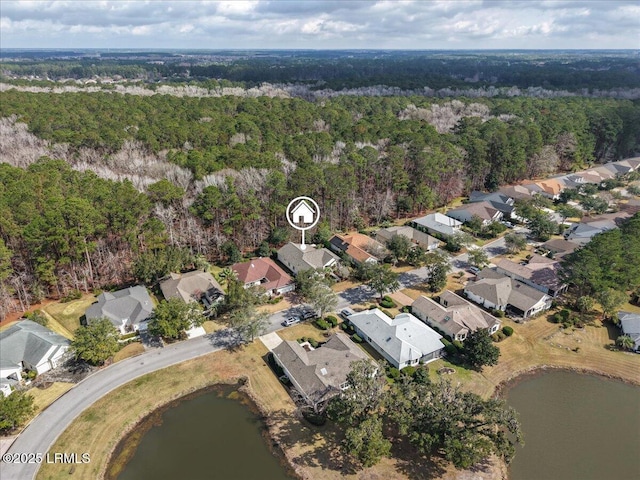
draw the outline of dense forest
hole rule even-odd
[[[636,54],[627,51],[585,52],[513,51],[509,52],[439,51],[304,51],[175,51],[171,52],[99,51],[86,50],[53,52],[3,51],[5,61],[0,66],[3,75],[14,78],[29,77],[56,80],[116,76],[147,81],[223,79],[249,87],[263,83],[304,83],[320,88],[340,89],[381,85],[406,89],[420,89],[426,87],[434,89],[475,86],[540,87],[573,91],[587,89],[640,88],[640,70]]]
[[[116,93],[33,93],[11,89],[0,92],[0,253],[0,315],[16,307],[11,298],[17,298],[23,307],[47,295],[64,296],[71,290],[101,288],[133,281],[154,279],[168,271],[206,261],[225,262],[232,252],[277,247],[290,235],[283,215],[287,204],[295,195],[310,195],[318,201],[324,214],[313,240],[324,241],[331,232],[380,224],[391,219],[411,216],[442,205],[474,189],[492,190],[503,184],[581,168],[590,164],[627,157],[640,152],[640,103],[636,101],[577,97],[552,99],[514,98],[435,100],[422,97],[380,97],[342,96],[312,102],[297,98],[192,97],[124,95]]]

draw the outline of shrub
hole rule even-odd
[[[70,290],[67,294],[60,299],[60,303],[65,303],[80,299],[82,297],[82,293],[78,290]]]
[[[384,295],[386,296],[383,296],[382,300],[393,303],[393,299],[388,295]]]
[[[447,354],[453,355],[457,354],[458,350],[450,341],[442,337],[441,341],[445,346],[445,350]]]
[[[497,309],[493,309],[491,313],[496,317],[501,318],[505,317],[505,312],[501,310]]]
[[[392,313],[385,309],[381,309],[381,312],[388,316],[389,317],[393,319],[394,317],[394,315]]]
[[[414,376],[416,371],[416,367],[412,366],[407,366],[401,370],[401,373],[406,376],[412,377]]]
[[[380,305],[381,306],[384,308],[392,308],[396,306],[396,304],[392,301],[387,301],[386,299],[382,299],[384,300],[381,300]]]
[[[491,336],[494,342],[499,342],[505,339],[506,337],[506,336],[502,331],[498,331],[492,335]]]
[[[387,371],[387,376],[390,378],[394,379],[394,380],[399,378],[400,376],[400,370],[394,367],[390,367]]]
[[[319,319],[315,321],[315,325],[322,330],[327,330],[330,328],[330,324],[326,321],[323,319]]]
[[[44,313],[40,310],[36,310],[33,312],[29,312],[24,314],[24,317],[30,320],[43,326],[47,326],[48,322],[48,320]]]
[[[503,334],[507,337],[510,337],[513,333],[514,332],[513,328],[509,326],[506,326],[502,328],[502,330]]]
[[[338,319],[334,316],[327,316],[325,320],[330,323],[332,327],[334,327],[338,325]]]
[[[319,342],[313,339],[309,338],[308,341],[309,343],[314,349],[319,347]]]
[[[307,410],[303,410],[302,413],[303,417],[310,423],[315,426],[323,426],[326,422],[326,417]]]
[[[133,332],[129,333],[121,336],[120,338],[121,340],[125,340],[133,338],[138,336],[139,334],[138,330]]]
[[[356,343],[362,343],[363,341],[361,337],[359,335],[355,334],[352,337],[352,341],[354,341]]]
[[[378,306],[373,304],[369,306],[368,309],[371,310],[377,308],[378,308]]]
[[[404,306],[401,308],[401,312],[406,313],[411,313],[411,306],[410,306],[406,305],[408,306]]]
[[[462,351],[464,347],[461,341],[457,340],[455,340],[451,343],[457,348],[458,351]]]

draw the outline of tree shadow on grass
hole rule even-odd
[[[437,455],[427,456],[418,453],[408,440],[403,438],[396,438],[393,443],[391,454],[396,461],[396,468],[399,472],[414,480],[431,479],[441,477],[446,471],[447,461]]]

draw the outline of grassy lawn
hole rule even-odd
[[[261,305],[258,308],[259,311],[264,312],[271,314],[282,310],[289,309],[292,305],[290,301],[287,298],[283,297],[282,300],[277,303],[273,304],[269,304]]]
[[[337,327],[325,331],[321,330],[315,326],[309,321],[297,324],[279,331],[278,330],[278,335],[285,340],[296,340],[303,337],[311,338],[319,342],[326,341],[325,333],[330,335],[338,331],[342,331]]]
[[[60,382],[55,382],[47,388],[39,388],[35,387],[28,390],[28,394],[34,397],[34,404],[36,408],[35,416],[41,412],[52,403],[61,396],[73,387],[74,383]]]
[[[225,326],[217,322],[210,320],[206,320],[202,325],[202,326],[207,334],[226,328]]]
[[[357,281],[345,280],[346,281],[341,281],[332,285],[331,287],[334,292],[339,293],[351,288],[358,287],[362,285],[362,283]]]
[[[125,346],[114,355],[113,360],[114,363],[125,359],[134,356],[138,355],[144,352],[145,350],[143,346],[140,342],[133,342]]]
[[[59,324],[65,329],[72,334],[80,325],[80,318],[89,306],[96,301],[96,297],[93,295],[84,295],[81,299],[65,303],[58,302],[47,305],[43,310],[47,313]]]

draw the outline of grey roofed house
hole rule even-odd
[[[463,341],[469,333],[473,332],[480,328],[489,330],[489,333],[495,333],[500,325],[500,320],[491,315],[465,299],[448,290],[440,294],[439,303],[424,296],[418,297],[412,305],[412,312],[421,320],[439,329],[455,340]]]
[[[558,276],[559,262],[539,255],[533,255],[527,264],[523,265],[507,259],[502,259],[496,263],[496,270],[500,273],[521,281],[528,285],[554,297],[566,289],[566,285],[562,283]]]
[[[382,228],[376,232],[376,240],[382,243],[386,243],[396,236],[403,236],[409,239],[413,243],[427,250],[432,250],[438,247],[440,241],[428,234],[418,230],[410,226],[393,226],[395,227]]]
[[[560,239],[551,239],[541,245],[541,248],[545,249],[553,253],[558,257],[572,253],[575,250],[581,246],[577,243],[566,240]]]
[[[521,185],[514,185],[512,186],[505,186],[500,188],[499,192],[510,197],[514,199],[528,199],[532,197],[532,192],[527,188]]]
[[[418,229],[425,230],[429,233],[434,234],[438,234],[444,236],[450,236],[459,231],[462,224],[462,222],[441,213],[433,213],[416,219],[412,222]]]
[[[618,311],[618,318],[620,323],[620,327],[624,335],[628,335],[633,339],[634,343],[634,350],[640,350],[640,314],[630,312],[622,311]]]
[[[514,199],[504,193],[496,192],[487,193],[478,191],[472,191],[469,197],[469,203],[488,202],[492,207],[509,216],[513,212],[514,206]]]
[[[488,308],[506,311],[519,317],[527,318],[550,308],[552,301],[550,296],[517,280],[501,274],[490,268],[485,268],[478,275],[478,280],[467,284],[464,291],[469,299]]]
[[[125,334],[129,331],[142,330],[146,330],[146,321],[151,315],[154,307],[151,299],[145,287],[140,285],[113,292],[104,292],[97,297],[97,302],[91,305],[86,311],[85,315],[87,322],[104,317],[108,318],[121,334]]]
[[[182,299],[185,303],[194,302],[201,302],[207,307],[220,301],[224,294],[222,288],[211,273],[200,270],[195,270],[184,274],[174,273],[170,273],[169,278],[159,283],[161,290],[165,299],[176,298]]]
[[[305,250],[302,249],[300,244],[289,242],[278,250],[277,257],[279,261],[295,274],[305,270],[314,269],[321,269],[334,266],[338,263],[340,259],[337,255],[325,248],[316,248],[315,245],[305,245]]]
[[[310,347],[305,348],[295,341],[284,341],[271,350],[278,364],[282,366],[286,374],[301,395],[310,403],[316,403],[326,400],[346,387],[345,382],[353,362],[361,360],[371,360],[369,356],[343,333],[336,333],[323,345],[314,349]]]
[[[392,319],[377,308],[349,315],[349,321],[354,327],[357,333],[396,368],[403,368],[421,362],[425,363],[440,358],[443,354],[444,345],[440,340],[442,336],[423,323],[410,313],[402,313]]]
[[[19,371],[23,369],[33,370],[40,374],[56,367],[60,359],[68,349],[71,342],[66,338],[41,325],[29,320],[23,320],[0,332],[0,371],[4,377],[9,371]]]
[[[482,201],[480,202],[472,203],[453,209],[447,211],[447,216],[458,220],[464,223],[471,221],[474,216],[478,217],[486,224],[491,222],[500,220],[504,214],[501,211],[495,208],[488,201]]]

